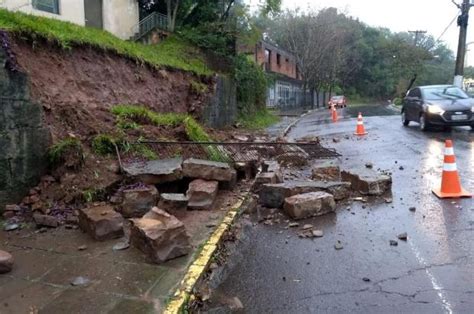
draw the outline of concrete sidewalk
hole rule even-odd
[[[45,232],[37,230],[32,226],[27,226],[21,230],[8,232],[0,231],[0,249],[10,252],[15,258],[14,268],[12,272],[0,276],[0,313],[138,313],[161,312],[183,278],[201,245],[205,242],[238,199],[239,195],[225,191],[219,197],[215,211],[188,211],[186,217],[182,219],[191,238],[195,253],[158,265],[149,263],[143,253],[133,247],[120,251],[113,250],[114,245],[125,240],[121,239],[102,242],[95,241],[77,229],[67,229],[63,226],[55,229],[49,229]],[[73,286],[72,282],[79,277],[84,277],[88,284]]]

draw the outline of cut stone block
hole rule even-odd
[[[200,210],[209,210],[213,208],[213,205],[217,195],[218,189],[218,181],[207,181],[200,179],[198,179],[191,182],[188,189],[187,194],[188,200],[189,198],[188,207],[189,209]]]
[[[309,193],[300,194],[289,197],[284,200],[284,210],[291,218],[296,219],[303,219],[308,218],[314,216],[318,216],[326,214],[335,211],[336,205],[333,195],[326,192],[313,192]]]
[[[0,250],[0,274],[2,274],[10,272],[12,270],[14,262],[14,260],[13,256],[9,253],[5,251]]]
[[[186,210],[188,205],[188,198],[186,195],[182,194],[168,193],[170,194],[163,194],[160,196],[160,200],[158,206],[158,208],[162,209],[166,211],[171,210]]]
[[[259,194],[260,198],[259,199],[261,205],[272,208],[282,208],[285,198],[299,194],[322,191],[328,192],[333,195],[335,200],[340,200],[348,198],[350,195],[350,188],[351,184],[348,182],[333,182],[311,181],[290,181],[285,183],[275,184],[264,184]]]
[[[125,173],[131,177],[146,184],[157,184],[176,181],[183,179],[182,164],[183,161],[181,157],[176,158],[138,162],[132,162],[123,166]]]
[[[274,184],[279,183],[278,178],[276,173],[272,172],[262,172],[257,175],[252,186],[252,192],[257,193],[261,190],[263,184]]]
[[[364,195],[382,195],[387,191],[391,190],[392,180],[391,176],[380,173],[372,169],[367,168],[363,167],[365,168],[361,168],[348,171],[343,170],[341,173],[342,180],[351,182],[352,186],[352,189]]]
[[[275,173],[277,181],[274,183],[283,183],[283,175],[280,164],[276,161],[264,161],[262,165],[262,172]]]
[[[117,208],[120,213],[126,218],[138,217],[142,217],[146,213],[153,207],[156,206],[159,196],[158,190],[152,185],[147,185],[149,186],[133,189],[129,189],[122,191],[122,202]]]
[[[224,182],[227,182],[232,180],[235,170],[226,163],[191,158],[184,161],[183,166],[183,173],[185,177]]]
[[[36,214],[36,212],[33,216],[33,218],[37,226],[43,226],[55,228],[59,226],[59,222],[57,218],[53,216],[46,215],[40,214]]]
[[[104,206],[98,206],[86,208],[79,211],[79,225],[81,229],[87,233],[93,238],[100,241],[111,239],[118,238],[124,235],[123,226],[124,218],[110,206],[106,205]]]
[[[188,254],[191,250],[190,238],[187,234],[183,223],[175,217],[156,207],[155,207],[142,218],[131,219],[132,224],[131,229],[130,240],[131,244],[139,249],[143,252],[155,263],[159,264],[178,257]]]
[[[341,174],[338,160],[331,159],[329,160],[319,160],[313,165],[312,170],[312,179],[318,181],[341,181]]]

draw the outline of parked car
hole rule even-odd
[[[463,90],[455,86],[449,85],[432,85],[428,86],[421,86],[411,89],[403,100],[401,116],[403,125],[406,126],[412,121],[420,123],[420,129],[424,131],[428,129],[432,126],[442,126],[446,127],[455,126],[469,126],[474,127],[474,99],[470,98]]]
[[[330,109],[333,104],[337,108],[342,108],[347,107],[347,101],[345,96],[339,95],[341,96],[332,96],[328,102],[328,108]]]

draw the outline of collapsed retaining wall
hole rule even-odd
[[[27,76],[19,71],[10,70],[3,65],[0,69],[0,212],[7,203],[19,202],[27,192],[30,186],[36,185],[40,177],[46,170],[45,154],[50,141],[49,129],[42,124],[42,110],[40,105],[32,101],[29,90]],[[0,64],[8,65],[10,61],[5,50],[0,49]]]

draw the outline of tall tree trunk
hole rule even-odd
[[[320,108],[320,88],[316,88],[316,96],[317,108]]]
[[[168,29],[170,32],[174,32],[176,24],[176,20],[178,9],[180,2],[180,0],[166,0],[167,12],[168,25]]]
[[[310,90],[311,96],[311,109],[314,109],[315,99],[314,100],[315,89],[313,86]]]

